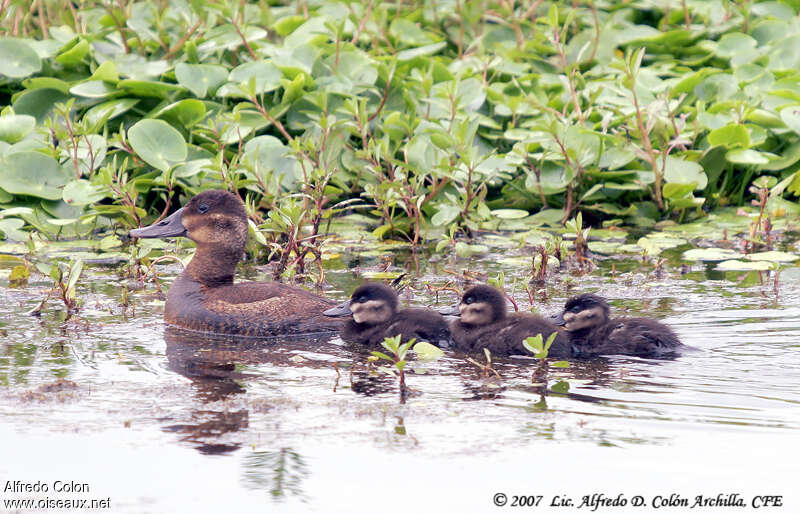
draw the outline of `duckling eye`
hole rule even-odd
[[[359,303],[365,303],[367,302],[367,298],[363,296],[354,299],[354,302]]]
[[[206,213],[209,209],[209,206],[206,204],[199,204],[197,208],[198,212],[202,214]]]
[[[576,305],[569,309],[569,312],[576,313],[580,312],[582,310],[581,307]]]
[[[474,299],[472,297],[468,297],[464,299],[464,303],[468,305],[474,303]]]

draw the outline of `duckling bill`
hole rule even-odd
[[[541,334],[545,340],[553,333],[558,334],[549,350],[549,356],[555,358],[567,358],[571,356],[567,337],[560,328],[539,316],[529,313],[518,313],[508,314],[505,297],[502,292],[488,285],[477,285],[465,291],[459,305],[460,317],[450,325],[454,347],[465,352],[476,352],[486,348],[494,355],[532,355],[523,345],[524,339]]]
[[[414,308],[399,310],[397,293],[389,286],[379,283],[368,283],[356,289],[349,300],[337,306],[324,311],[325,315],[335,317],[350,316],[340,330],[340,336],[345,341],[375,346],[380,344],[386,337],[393,337],[399,334],[404,342],[414,338],[418,341],[425,341],[440,346],[447,346],[449,339],[449,329],[443,316],[437,312],[428,309]]]
[[[605,298],[592,294],[582,294],[568,300],[561,315],[561,321],[569,336],[573,354],[579,357],[590,357],[602,355],[631,355],[643,357],[658,357],[677,353],[689,347],[682,344],[672,329],[657,320],[649,318],[610,318],[610,308]]]
[[[335,303],[300,288],[275,282],[254,282],[234,283],[234,273],[237,265],[244,255],[248,232],[247,215],[243,204],[237,196],[223,190],[209,190],[196,195],[182,208],[163,220],[148,227],[132,230],[129,235],[139,238],[187,237],[196,243],[197,249],[190,263],[170,287],[165,306],[165,321],[169,324],[195,331],[258,337],[332,332],[339,329],[342,323],[324,316],[323,312]]]

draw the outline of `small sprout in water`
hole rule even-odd
[[[523,340],[523,346],[529,351],[534,354],[535,358],[540,360],[534,372],[532,378],[533,383],[542,386],[542,391],[546,390],[547,386],[549,366],[551,365],[557,368],[568,368],[570,364],[566,361],[557,361],[549,364],[547,360],[549,350],[557,336],[557,332],[553,332],[545,342],[541,333]],[[558,392],[566,392],[570,385],[564,381],[560,381],[553,387],[553,391]]]
[[[483,349],[486,359],[486,364],[483,364],[471,358],[467,358],[468,362],[478,367],[481,371],[484,379],[490,378],[490,373],[494,374],[496,378],[500,379],[502,378],[496,370],[492,366],[492,362],[491,353],[489,349],[485,348]]]
[[[401,399],[404,399],[408,392],[405,382],[405,374],[404,370],[407,363],[405,359],[407,352],[416,339],[413,338],[405,343],[401,342],[401,335],[399,334],[393,337],[388,337],[380,344],[391,353],[388,355],[378,351],[372,351],[372,356],[368,358],[372,363],[381,359],[386,360],[393,363],[397,371],[400,385]]]

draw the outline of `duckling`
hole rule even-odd
[[[193,197],[185,206],[161,221],[148,227],[131,230],[130,235],[137,238],[189,237],[197,246],[194,257],[170,287],[167,297],[164,316],[167,323],[181,328],[204,332],[259,337],[334,332],[340,328],[342,322],[325,317],[322,312],[336,303],[300,288],[275,282],[247,282],[234,284],[233,279],[237,263],[243,258],[248,232],[248,222],[244,205],[237,196],[223,190],[207,190]]]
[[[398,310],[398,296],[394,289],[384,284],[373,282],[358,287],[351,295],[351,299],[333,308],[324,311],[325,315],[334,317],[351,315],[340,330],[340,337],[345,341],[377,346],[387,337],[392,337],[400,334],[404,343],[414,338],[418,341],[425,341],[440,346],[447,346],[449,341],[449,330],[443,315],[429,309],[417,308]]]
[[[586,357],[615,354],[654,357],[675,353],[685,348],[671,328],[651,318],[619,318],[609,319],[610,308],[605,298],[592,294],[582,294],[568,300],[561,316],[572,346],[572,351],[575,356]]]
[[[506,301],[502,292],[488,285],[477,285],[467,290],[463,295],[459,305],[460,317],[452,323],[450,329],[455,348],[467,352],[475,352],[487,347],[495,355],[533,355],[522,345],[525,338],[541,334],[545,340],[554,332],[558,334],[549,350],[548,356],[556,358],[570,358],[570,351],[567,337],[557,326],[541,317],[530,313],[520,313],[507,314]]]

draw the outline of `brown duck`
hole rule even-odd
[[[553,332],[558,333],[549,351],[548,357],[559,358],[567,358],[571,355],[567,336],[554,324],[537,315],[521,312],[508,314],[505,297],[502,292],[488,285],[477,285],[465,291],[459,305],[460,317],[451,324],[451,336],[456,349],[466,352],[476,352],[486,348],[494,355],[534,355],[523,346],[523,339],[541,334],[545,341]]]
[[[243,258],[248,232],[248,222],[243,202],[233,194],[220,190],[209,190],[196,195],[182,208],[163,220],[148,227],[132,230],[130,236],[140,238],[187,237],[196,243],[196,252],[190,263],[170,287],[165,306],[165,321],[174,326],[196,331],[257,337],[336,332],[343,322],[326,317],[321,313],[336,303],[298,287],[272,282],[252,282],[234,283],[233,279],[237,263]]]
[[[648,318],[610,318],[610,308],[608,302],[602,297],[592,294],[582,294],[568,300],[561,315],[563,325],[569,335],[573,356],[587,358],[602,355],[631,355],[643,357],[657,357],[673,355],[691,347],[683,345],[671,328],[654,319]]]
[[[398,309],[398,296],[394,289],[381,283],[367,283],[357,288],[351,295],[351,299],[324,312],[327,316],[350,316],[340,330],[340,336],[345,341],[375,346],[380,344],[385,338],[400,335],[403,342],[407,342],[413,338],[417,341],[424,341],[440,346],[447,346],[449,342],[449,330],[444,317],[437,312],[422,308]]]

